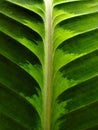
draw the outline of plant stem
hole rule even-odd
[[[52,0],[45,0],[45,8],[46,8],[45,12],[46,10],[45,14],[46,12],[45,17],[45,41],[44,45],[45,51],[45,61],[44,64],[45,62],[44,66],[45,64],[44,77],[44,96],[43,94],[44,102],[44,126],[43,130],[50,130],[51,128],[51,104],[52,98],[51,100],[52,96]]]

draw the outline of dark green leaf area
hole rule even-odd
[[[67,40],[61,44],[58,48],[63,50],[63,52],[70,54],[79,54],[84,53],[85,55],[85,53],[93,50],[98,48],[98,29],[97,29],[90,31],[76,36]]]
[[[98,125],[98,113],[97,115],[98,107],[98,76],[97,78],[98,72],[98,52],[97,50],[93,52],[86,55],[71,62],[63,67],[62,67],[60,71],[63,73],[63,77],[65,77],[71,81],[72,80],[77,82],[76,85],[70,87],[64,92],[59,96],[58,101],[61,102],[66,102],[65,109],[65,114],[59,119],[63,121],[62,122],[60,126],[60,130],[82,130],[82,129],[85,130],[91,127]]]
[[[39,87],[35,80],[23,70],[18,67],[20,66],[18,66],[7,59],[1,55],[0,56],[0,81],[1,83],[17,92],[26,96],[31,96],[36,93],[37,94],[36,88],[40,88]]]
[[[78,80],[84,80],[90,77],[91,76],[98,74],[98,52],[97,50],[87,55],[77,59],[71,62],[60,69],[61,73],[62,71],[63,76],[69,78],[67,79]]]
[[[21,0],[21,1],[20,0],[12,0],[13,2],[21,3],[21,4],[28,4],[28,5],[32,5],[37,3],[39,3],[39,0]],[[43,0],[40,0],[41,3],[43,3]],[[7,0],[1,0],[2,2]],[[11,1],[11,0],[10,0]]]
[[[79,16],[71,18],[70,18],[59,23],[57,26],[64,28],[67,30],[69,30],[73,32],[85,32],[87,30],[91,30],[93,28],[97,28],[98,24],[97,20],[98,22],[98,13],[96,12],[92,13],[87,15]],[[93,22],[90,22],[91,21]]]
[[[2,115],[0,114],[1,117],[3,116],[3,120],[0,118],[1,121],[0,122],[0,127],[3,128],[3,129],[0,129],[3,130],[5,127],[6,129],[7,130],[9,130],[9,128],[13,129],[14,124],[17,125],[17,130],[21,128],[22,128],[22,130],[28,129],[29,130],[34,130],[34,125],[36,129],[37,128],[38,128],[40,124],[39,125],[40,121],[39,123],[39,117],[36,111],[33,106],[31,106],[28,102],[18,95],[12,91],[2,85],[0,85],[0,113],[3,113],[5,116]],[[5,119],[5,124],[7,124],[7,125],[6,127],[3,122]],[[12,126],[8,126],[8,123],[9,125],[12,124],[10,125]],[[9,127],[7,129],[7,126]],[[8,122],[7,120],[8,117]],[[12,123],[11,121],[12,119]]]
[[[0,113],[0,129],[3,130],[30,130],[24,126],[23,126],[11,118],[6,115],[2,113]]]
[[[67,113],[71,113],[69,112],[74,111],[84,107],[91,103],[98,101],[98,78],[97,76],[93,78],[81,83],[77,85],[72,87],[73,88],[70,88],[64,92],[58,97],[58,101],[61,102],[66,101],[67,103],[65,107],[66,110],[67,108]]]
[[[82,109],[80,109],[76,111],[71,112],[71,113],[64,116],[59,120],[62,120],[62,122],[60,126],[60,130],[66,130],[64,129],[69,130],[85,130],[89,128],[92,128],[91,130],[93,130],[93,128],[91,127],[93,127],[97,125],[98,125],[98,102],[94,102],[96,103],[91,104],[86,107],[85,107]]]
[[[32,4],[39,3],[39,0],[20,0],[22,1],[18,0],[12,0],[15,2],[23,4],[27,4],[31,5]],[[43,3],[43,0],[40,0],[41,3]]]
[[[4,33],[0,32],[0,54],[1,54],[12,60],[16,63],[21,64],[25,64],[29,62],[34,65],[35,64],[40,64],[40,63],[37,57],[27,49],[23,46],[13,39],[12,39],[6,35]]]
[[[40,18],[39,15],[34,13],[34,12],[31,11],[21,7],[17,5],[15,5],[6,1],[3,0],[3,2],[0,1],[0,8],[1,6],[0,10],[6,12],[6,13],[11,15],[15,17],[17,17],[21,19],[23,18],[24,20],[27,19],[36,20],[40,22],[42,22],[41,16]],[[10,12],[7,12],[8,11]]]
[[[4,14],[0,14],[0,31],[1,31],[10,36],[14,38],[15,39],[16,39],[21,42],[22,41],[27,42],[26,40],[28,40],[28,41],[28,45],[30,41],[34,43],[34,44],[38,44],[38,41],[42,41],[41,37],[35,32],[32,30],[28,28],[16,21],[11,19],[11,18],[8,17],[3,15]]]
[[[92,126],[91,128],[85,129],[88,130],[98,130],[98,124],[94,126]]]
[[[0,12],[6,16],[7,16],[25,25],[33,30],[35,28],[40,31],[40,29],[42,34],[42,31],[44,35],[44,27],[42,18],[36,13],[27,9],[24,8],[17,5],[15,5],[6,1],[2,2],[1,0],[0,3]],[[40,26],[40,28],[37,27]]]

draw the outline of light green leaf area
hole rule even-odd
[[[98,21],[97,23],[98,19],[98,13],[92,13],[90,14],[81,16],[68,19],[61,22],[55,27],[54,32],[54,39],[53,44],[54,42],[54,48],[55,48],[59,45],[64,41],[70,38],[80,34],[84,33],[88,31],[93,30],[98,28]],[[90,22],[91,20],[92,22],[92,23]]]
[[[83,0],[53,0],[54,5],[57,5],[63,3],[67,3],[72,2],[81,1]]]
[[[0,0],[0,130],[98,130],[98,0]]]
[[[93,1],[88,0],[84,1],[86,0],[82,0],[79,2],[75,1],[66,3],[63,3],[55,6],[53,12],[53,13],[55,17],[54,18],[54,23],[57,24],[62,21],[69,18],[79,16],[85,15],[91,13],[98,12],[98,1],[96,0],[91,0]]]

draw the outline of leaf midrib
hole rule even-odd
[[[53,55],[52,50],[52,0],[45,0],[45,10],[46,8],[45,13],[45,35],[44,48],[45,52],[44,63],[44,67],[43,72],[44,70],[43,74],[44,72],[44,85],[43,98],[44,104],[43,109],[44,107],[43,114],[43,130],[50,130],[51,128],[51,112],[52,96],[52,53]]]

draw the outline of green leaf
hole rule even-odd
[[[68,130],[97,130],[98,128],[98,69],[98,0],[52,0],[0,0],[0,130]]]

